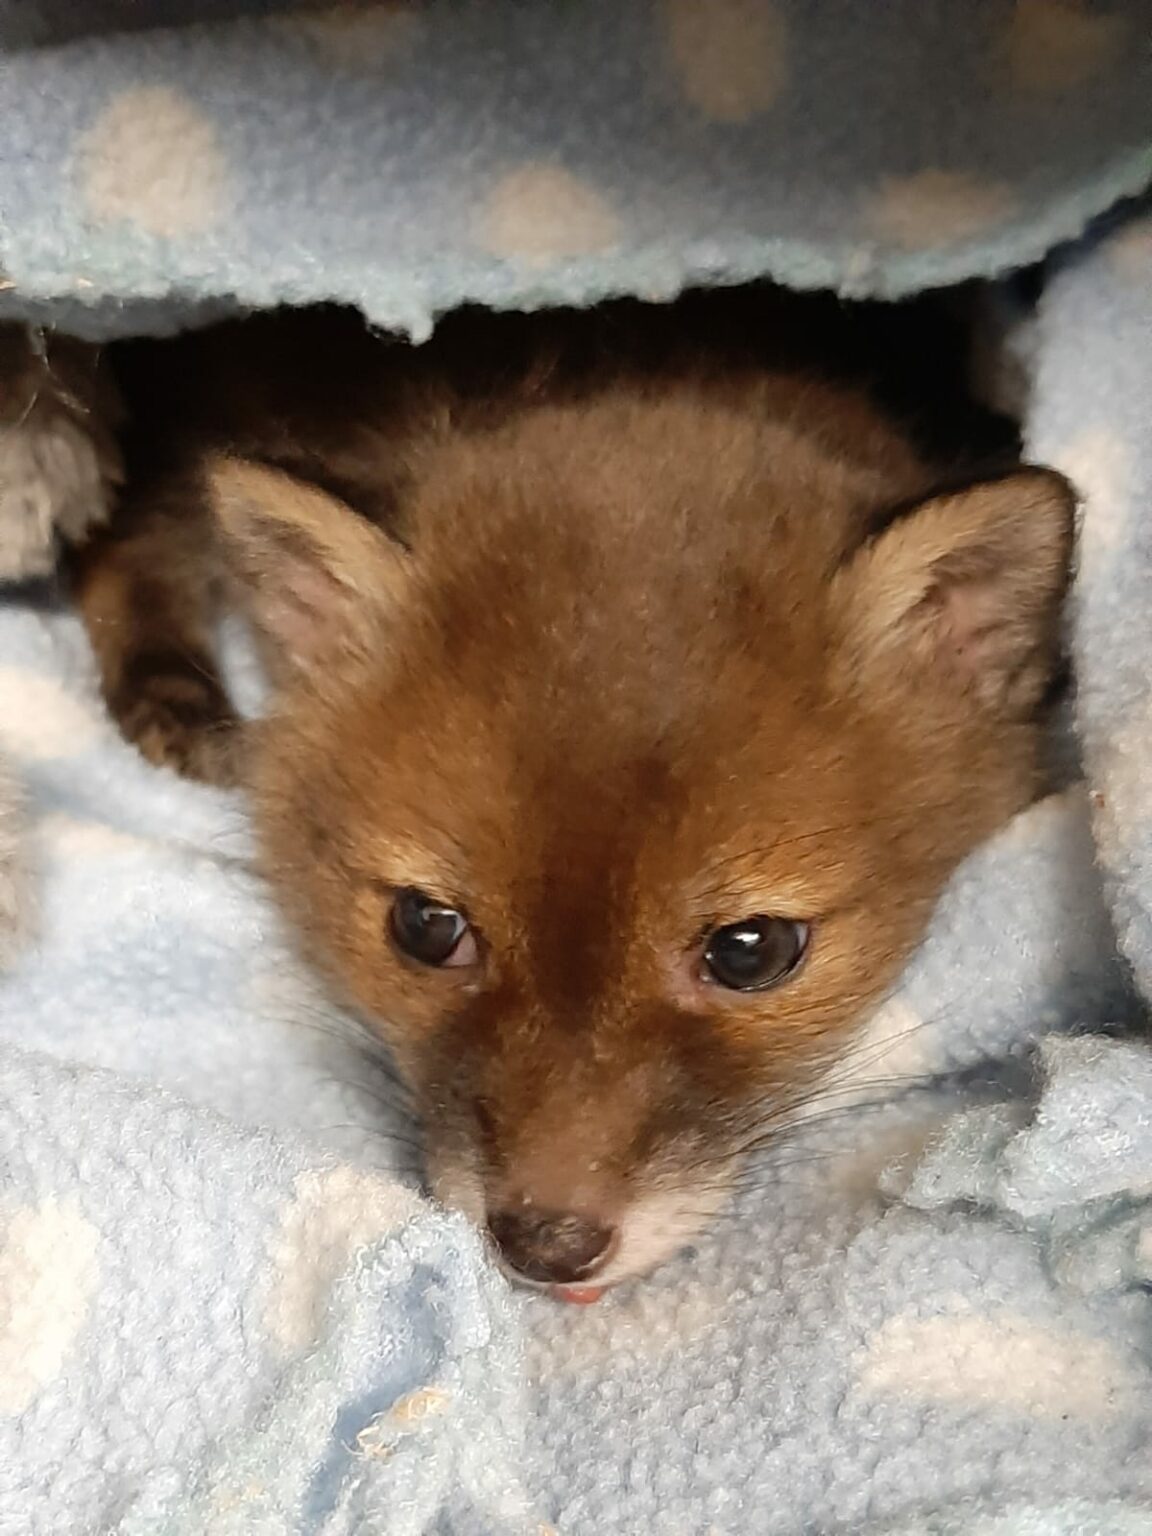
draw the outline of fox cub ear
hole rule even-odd
[[[1058,660],[1060,607],[1069,581],[1076,501],[1072,488],[1060,475],[1046,469],[1026,468],[924,501],[869,540],[834,577],[832,613],[841,627],[841,642],[849,664],[868,674],[883,669],[922,673],[927,687],[964,689],[989,711],[1009,717],[1029,712],[1042,696]]]
[[[211,459],[203,474],[210,505],[230,555],[230,566],[253,621],[282,659],[299,672],[312,673],[340,654],[377,643],[394,602],[407,582],[407,556],[401,547],[340,500],[277,469],[246,460],[222,457]]]

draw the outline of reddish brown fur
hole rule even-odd
[[[124,650],[177,651],[193,637],[202,674],[202,609],[186,593],[234,584],[267,632],[299,649],[250,766],[266,870],[313,956],[389,1041],[424,1117],[436,1188],[477,1214],[526,1204],[624,1230],[611,1279],[662,1257],[727,1180],[766,1112],[807,1090],[895,977],[956,861],[1032,797],[1037,783],[1036,704],[1050,664],[1071,519],[1064,487],[1041,471],[939,505],[882,533],[887,509],[924,495],[937,471],[863,394],[811,374],[695,362],[565,373],[560,347],[545,371],[517,366],[512,388],[471,388],[436,355],[381,349],[339,377],[340,405],[286,429],[282,411],[265,433],[204,426],[163,468],[164,494],[206,481],[221,520],[223,563],[208,570],[204,543],[178,567],[159,563],[170,530],[200,514],[186,504],[177,518],[155,494],[89,563],[81,592],[91,624],[120,582],[152,574],[180,591],[178,646],[163,638],[163,612],[95,631],[107,679],[131,676]],[[709,929],[762,912],[811,922],[812,950],[792,980],[763,993],[729,993],[702,978],[700,948]],[[394,890],[414,885],[466,910],[480,941],[479,965],[434,970],[402,957],[386,936]],[[326,495],[203,456],[222,445],[300,470],[402,537],[402,550]],[[629,1221],[658,1195],[663,1215],[630,1245]],[[180,408],[193,419],[185,373]]]

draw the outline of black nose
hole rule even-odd
[[[489,1230],[509,1266],[524,1278],[532,1281],[565,1284],[589,1278],[606,1262],[615,1234],[613,1229],[600,1226],[574,1215],[541,1210],[528,1205],[514,1209],[492,1212],[488,1222]]]

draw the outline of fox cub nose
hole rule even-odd
[[[590,1278],[603,1268],[615,1243],[616,1233],[613,1228],[601,1226],[573,1214],[538,1209],[530,1205],[510,1210],[495,1211],[489,1216],[488,1225],[491,1235],[508,1265],[524,1279],[538,1282],[566,1284]]]

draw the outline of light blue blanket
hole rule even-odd
[[[0,744],[27,797],[21,847],[38,906],[0,1000],[0,1536],[398,1533],[725,1536],[803,1532],[1061,1536],[1152,1531],[1152,1054],[1106,1029],[1134,1017],[1152,982],[1152,522],[1152,224],[1133,213],[1062,259],[1022,347],[1032,378],[1030,447],[1071,474],[1087,495],[1071,635],[1080,683],[1074,721],[1088,776],[1035,806],[969,863],[949,889],[928,942],[818,1105],[705,1240],[656,1275],[583,1310],[509,1296],[469,1229],[413,1194],[413,1148],[387,1079],[295,959],[253,874],[242,802],[146,767],[103,718],[83,637],[70,615],[15,602],[0,609]],[[791,4],[753,0],[389,5],[253,18],[236,28],[110,33],[140,6],[0,2],[0,83],[0,251],[14,311],[107,329],[174,319],[191,301],[355,298],[378,320],[422,333],[437,306],[465,296],[510,303],[675,289],[688,277],[762,272],[859,291],[896,292],[1034,256],[1147,179],[1152,131],[1151,8],[1060,0]],[[233,9],[172,2],[152,19]]]
[[[1063,1498],[1152,1495],[1152,1378],[1143,1280],[1152,1274],[1152,1062],[1138,1045],[1056,1037],[1037,1064],[1040,1110],[1000,1103],[1006,1061],[1027,1079],[1031,1041],[1079,1022],[1121,1017],[1129,1003],[1095,879],[1084,792],[1074,787],[1035,806],[961,873],[902,989],[862,1032],[852,1068],[806,1127],[762,1169],[736,1212],[680,1261],[588,1310],[510,1299],[465,1225],[435,1212],[411,1194],[411,1134],[382,1077],[291,954],[245,860],[248,839],[239,802],[145,767],[102,716],[81,631],[70,615],[0,609],[0,732],[29,795],[27,841],[42,894],[34,942],[1,991],[0,1532],[533,1532],[546,1520],[563,1533],[856,1530],[915,1511],[1045,1500],[1049,1531],[1064,1531]],[[878,1107],[896,1076],[954,1072],[992,1060],[1000,1065]]]
[[[379,324],[424,335],[435,313],[466,298],[501,305],[587,301],[615,292],[670,296],[686,283],[762,276],[861,294],[897,294],[1035,260],[1152,177],[1152,0],[496,0],[337,0],[327,6],[254,0],[0,0],[0,255],[13,307],[102,328],[152,324],[181,302],[312,302],[333,297],[361,305]],[[241,15],[235,25],[165,27],[163,23]]]

